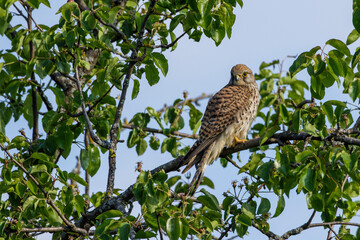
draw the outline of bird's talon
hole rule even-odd
[[[233,144],[234,145],[238,143],[244,143],[248,140],[244,139],[239,139],[239,138],[235,136],[234,139],[235,140]]]

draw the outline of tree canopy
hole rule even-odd
[[[232,189],[220,195],[214,195],[212,179],[205,177],[199,190],[193,197],[185,196],[189,176],[182,176],[176,172],[182,167],[182,157],[190,148],[183,143],[184,139],[196,139],[202,115],[197,101],[210,98],[211,94],[194,97],[187,94],[161,109],[149,106],[144,111],[125,117],[123,113],[127,96],[136,101],[142,84],[156,85],[170,70],[166,53],[176,50],[177,44],[187,37],[197,42],[209,37],[218,47],[225,37],[231,38],[236,17],[234,13],[235,8],[243,7],[243,0],[69,0],[57,10],[58,23],[53,25],[38,24],[33,12],[44,6],[52,8],[49,0],[0,0],[0,34],[8,39],[12,47],[0,50],[0,147],[3,153],[0,157],[0,239],[33,239],[42,234],[51,234],[53,239],[192,239],[227,239],[235,236],[244,237],[250,229],[254,229],[270,239],[288,239],[311,228],[322,227],[329,233],[327,239],[360,239],[360,224],[355,219],[359,209],[360,129],[359,106],[360,89],[359,72],[360,48],[354,47],[360,35],[360,1],[353,0],[353,29],[346,40],[329,39],[323,47],[315,46],[307,51],[298,54],[288,70],[282,68],[282,61],[263,62],[255,72],[261,97],[256,123],[252,126],[248,141],[224,149],[219,160],[224,168],[232,164],[237,170],[233,174],[242,176],[242,181],[234,181]],[[140,156],[150,149],[160,153],[169,153],[173,158],[151,170],[144,170],[140,161],[137,166],[138,180],[125,189],[117,189],[117,182],[124,180],[122,176],[115,176],[115,169],[124,161],[118,144],[124,144]],[[307,207],[314,212],[301,226],[280,233],[272,231],[269,220],[282,214],[291,191],[306,195]],[[108,164],[107,185],[94,193],[89,190],[92,178],[99,173],[100,164]],[[17,136],[9,138],[7,132],[13,122],[23,118],[27,123]],[[59,163],[68,159],[77,166],[71,171],[64,170]],[[339,95],[329,100],[323,100],[330,87],[337,89]],[[245,150],[250,152],[249,159],[240,161],[238,153]],[[308,81],[297,79],[299,73],[307,75]],[[321,222],[313,222],[315,214],[321,215]],[[345,96],[352,101],[339,101],[339,96]],[[269,199],[269,194],[277,198],[275,205]],[[73,160],[69,153],[75,151],[78,157]],[[18,24],[18,18],[25,20],[27,25]]]

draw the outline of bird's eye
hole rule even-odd
[[[248,73],[244,72],[242,75],[243,77],[247,77]]]

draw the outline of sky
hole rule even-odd
[[[352,31],[352,0],[305,0],[301,1],[289,0],[244,0],[244,7],[235,9],[236,19],[231,39],[225,38],[220,46],[216,47],[213,41],[203,36],[202,40],[198,43],[186,38],[179,40],[177,50],[164,54],[169,62],[169,71],[166,77],[162,77],[157,85],[150,87],[145,79],[141,79],[140,95],[134,100],[127,98],[124,108],[123,117],[130,119],[136,112],[144,112],[147,106],[151,106],[155,109],[160,109],[165,103],[169,105],[177,98],[182,98],[184,90],[189,93],[189,98],[193,98],[205,93],[214,93],[223,87],[229,80],[231,67],[236,64],[247,64],[256,74],[262,61],[269,62],[276,59],[285,60],[284,66],[287,70],[293,59],[286,56],[295,56],[316,46],[324,47],[326,41],[332,38],[336,38],[345,42],[348,34]],[[135,149],[127,149],[126,144],[119,144],[115,188],[125,189],[135,181],[138,173],[135,172],[136,162],[142,161],[144,170],[151,169],[172,159],[171,154],[156,152],[149,149],[141,158],[136,155]],[[312,212],[307,209],[305,197],[291,191],[290,199],[286,199],[286,207],[284,212],[280,217],[270,220],[271,230],[277,234],[281,235],[286,231],[299,226],[306,222]],[[206,169],[205,175],[213,180],[215,184],[215,190],[210,191],[218,196],[231,187],[231,182],[235,180],[241,181],[244,175],[237,175],[238,170],[230,166],[225,169],[220,166],[218,161]],[[53,24],[57,23],[59,15],[55,15],[56,10],[67,1],[49,1],[54,9],[42,8],[34,12],[34,17],[38,23]],[[91,192],[105,191],[107,171],[107,156],[103,156],[100,171],[91,181]],[[314,228],[290,239],[325,239],[328,233],[321,228]],[[74,147],[69,157],[61,162],[59,166],[71,171],[75,164],[75,156],[79,154],[80,149]],[[21,120],[8,126],[6,132],[10,139],[18,134],[19,129],[26,127],[26,123]],[[253,229],[244,239],[268,239],[266,236]],[[271,197],[272,193],[261,193],[265,197],[269,197],[272,205],[271,211],[274,215],[277,198]],[[326,93],[328,98],[338,95],[342,92],[336,88]],[[0,37],[0,49],[8,47],[9,43],[4,37]],[[249,154],[245,151],[240,154],[244,165]],[[306,75],[299,75],[300,79],[310,83]],[[203,99],[201,108],[203,112],[208,101]],[[126,140],[127,130],[121,134],[121,139]],[[313,222],[321,222],[318,213]],[[182,143],[191,145],[194,141],[188,140]]]

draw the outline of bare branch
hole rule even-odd
[[[339,221],[340,222],[332,222],[318,223],[310,224],[306,226],[305,225],[305,224],[299,227],[288,231],[280,237],[282,237],[282,239],[287,239],[291,236],[300,234],[303,231],[310,228],[319,227],[323,227],[325,226],[330,227],[333,225],[344,225],[360,227],[360,223],[356,223]]]
[[[180,110],[174,121],[171,126],[172,129],[177,123],[180,118],[180,117],[182,113],[187,100],[188,93],[185,91],[184,94],[184,100]]]
[[[212,94],[206,94],[204,93],[198,97],[186,100],[188,101],[186,102],[193,102],[197,105],[199,105],[198,101],[205,99],[211,98],[214,95]],[[178,104],[167,106],[165,104],[165,106],[157,111],[158,112],[163,112],[170,108],[174,107],[175,108],[184,104],[184,101],[181,101],[177,103]]]
[[[59,227],[47,227],[29,228],[23,228],[19,231],[21,232],[32,233],[32,232],[39,233],[43,233],[47,232],[50,233],[55,232],[70,231],[70,229],[66,226],[63,226]]]
[[[159,214],[157,212],[156,215],[157,221],[159,234],[160,236],[160,240],[163,240],[163,238],[161,226],[159,218]]]
[[[39,31],[43,32],[43,30],[36,22],[33,18],[31,14],[32,9],[31,8],[30,6],[25,3],[23,2],[25,1],[19,1],[25,10],[28,14],[28,17],[26,17],[18,7],[14,4],[13,5],[20,15],[27,21],[32,21],[35,25]]]
[[[218,239],[218,240],[222,240],[227,234],[230,230],[232,226],[232,224],[229,224],[225,230],[223,231]]]
[[[297,105],[296,104],[292,99],[292,105],[293,105],[295,109],[299,109],[303,107],[305,104],[310,103],[314,103],[314,98],[310,99],[312,100],[305,100],[300,103]]]
[[[125,205],[130,203],[134,201],[133,196],[132,190],[134,185],[131,185],[123,192],[118,196],[103,203],[101,205],[85,215],[78,221],[76,225],[82,227],[85,223],[94,219],[101,213],[109,210],[114,209],[120,210],[126,213],[125,209]],[[268,139],[263,145],[278,144],[279,139],[283,142],[294,140],[306,140],[310,135],[304,132],[297,133],[287,132],[281,132],[283,133],[274,134],[272,138]],[[230,154],[244,150],[260,146],[260,138],[256,138],[247,141],[244,143],[239,143],[235,145],[230,148],[224,148],[220,156],[221,157],[225,157]],[[178,171],[183,164],[182,160],[184,156],[181,156],[157,167],[151,170],[151,174],[164,170],[166,173],[174,171]],[[360,139],[356,139],[349,137],[343,137],[342,140],[355,143],[357,144],[352,144],[360,146]],[[282,239],[274,233],[269,233],[268,237],[274,237],[274,239]],[[322,141],[321,137],[312,137],[313,140]],[[341,141],[336,134],[334,137],[337,141]]]
[[[360,126],[360,117],[358,117],[358,118],[354,125],[352,129],[354,130],[358,130],[358,129]]]
[[[166,134],[162,129],[148,128],[149,127],[142,128],[135,126],[131,124],[122,123],[122,128],[133,129],[140,129],[147,132],[156,133],[167,135],[169,135],[169,134]],[[198,137],[198,135],[196,134],[189,134],[176,131],[174,131],[170,133],[171,136],[172,135],[186,138],[197,139]]]
[[[253,222],[252,225],[254,228],[258,230],[262,233],[268,237],[270,238],[268,239],[275,240],[283,240],[283,238],[269,230],[269,231],[266,232],[262,229],[260,227],[257,223]]]
[[[38,139],[39,134],[38,119],[39,115],[37,105],[37,91],[35,90],[35,86],[32,85],[31,88],[32,109],[33,121],[33,127],[32,140],[35,141]],[[28,27],[28,31],[31,32],[32,30],[32,10],[29,5],[25,5],[20,1],[27,12],[28,13],[28,17],[26,18]],[[29,58],[30,60],[35,58],[35,49],[34,44],[32,40],[30,40],[29,43],[29,54],[30,54]],[[31,73],[31,81],[35,83],[35,75],[33,70]]]
[[[117,35],[118,35],[119,39],[123,39],[126,40],[126,38],[125,34],[121,31],[115,26],[113,24],[107,23],[101,18],[92,10],[93,11],[91,11],[96,19],[102,24],[109,27],[114,30]]]
[[[172,47],[173,46],[186,34],[191,30],[191,28],[189,29],[184,32],[172,42],[169,44],[152,45],[146,45],[146,47],[153,48],[153,49],[158,48],[163,48],[167,49]]]
[[[240,170],[241,168],[241,167],[237,165],[238,164],[229,157],[227,156],[223,157],[234,166]]]
[[[84,118],[91,137],[95,143],[96,142],[99,145],[107,149],[111,148],[110,147],[110,143],[98,137],[94,132],[92,128],[92,125],[86,111],[85,102],[82,91],[79,79],[78,65],[75,68],[75,78],[68,76],[68,78],[72,79],[76,83],[81,99],[81,105],[83,113]]]
[[[57,214],[62,220],[71,230],[71,231],[79,233],[83,235],[87,235],[87,231],[84,229],[80,228],[76,226],[65,217],[61,212],[61,211],[54,203],[51,199],[49,195],[32,174],[30,174],[28,170],[19,162],[14,158],[12,156],[8,150],[0,143],[0,148],[7,154],[11,161],[15,163],[33,182],[39,189],[43,194],[46,200],[47,204],[48,204],[54,209]]]
[[[89,108],[87,112],[88,115],[103,99],[110,93],[110,92],[114,86],[115,85],[112,85],[105,94],[95,101],[96,102],[92,104]],[[69,116],[74,117],[78,117],[84,114],[83,113],[82,111],[76,114],[68,113]]]
[[[134,67],[136,63],[143,60],[146,55],[146,51],[139,59],[138,52],[142,45],[142,41],[145,30],[146,23],[148,19],[152,13],[155,6],[157,0],[152,0],[149,5],[148,10],[142,22],[141,26],[139,30],[137,41],[137,45],[135,49],[132,49],[131,61],[129,61],[128,69],[123,83],[122,90],[119,103],[118,104],[113,124],[110,131],[110,140],[109,163],[109,167],[107,187],[106,194],[107,199],[112,197],[113,193],[114,183],[115,178],[116,160],[116,152],[117,146],[118,132],[120,125],[120,120],[122,113],[130,80]]]

